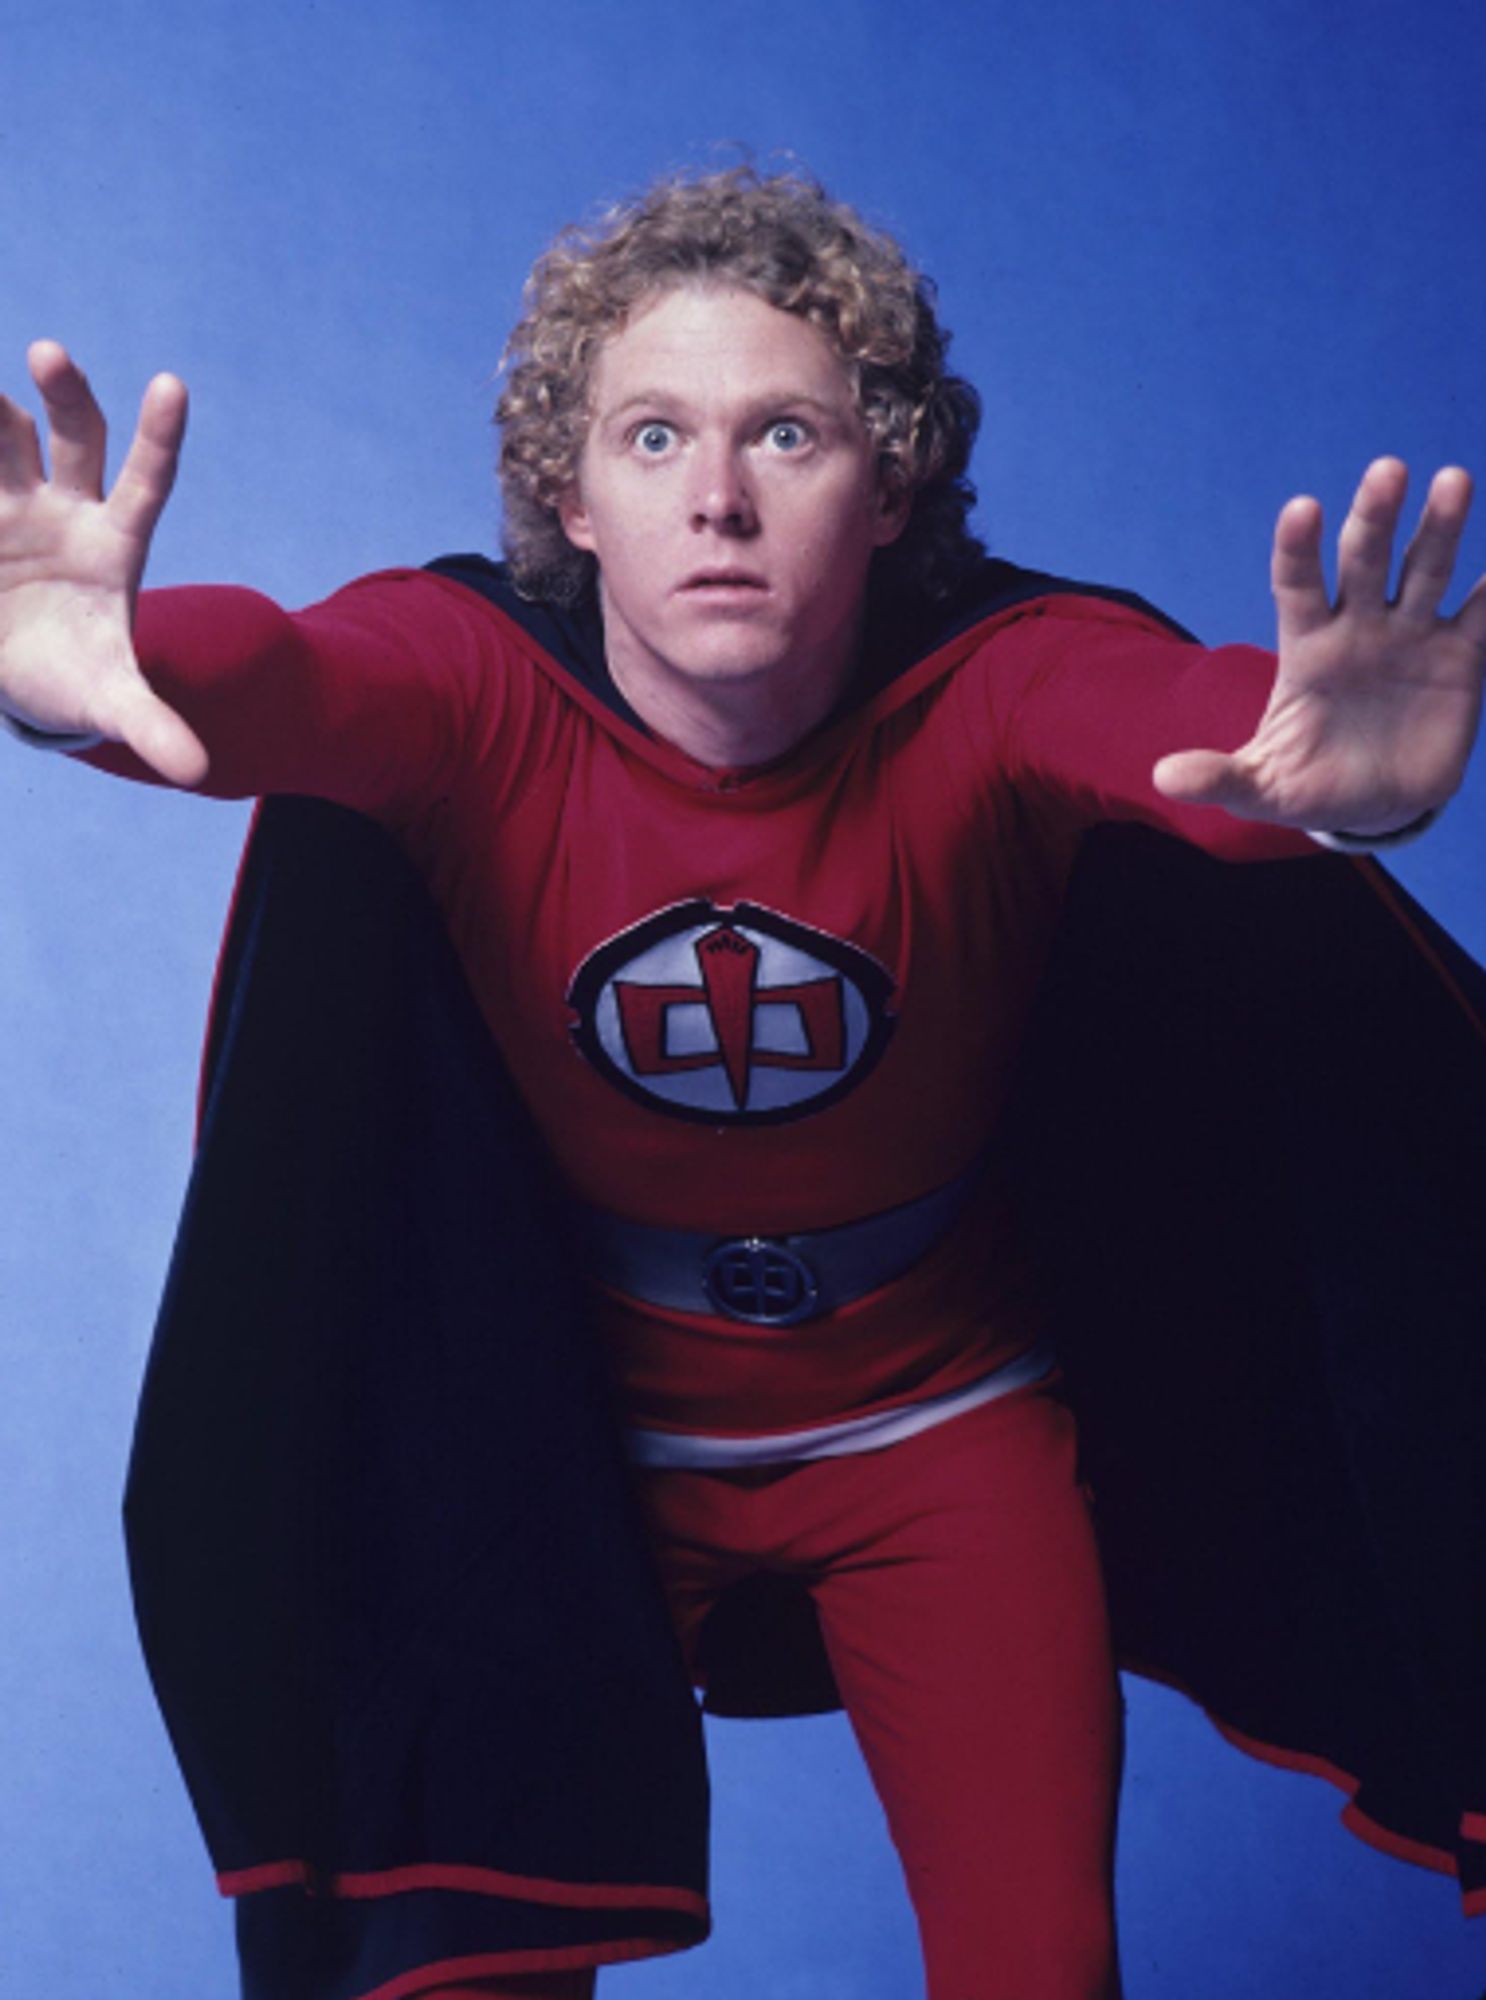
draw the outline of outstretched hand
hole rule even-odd
[[[135,435],[113,489],[104,493],[106,422],[85,377],[59,344],[40,340],[29,349],[30,369],[47,411],[50,478],[45,469],[35,424],[24,410],[0,396],[0,710],[47,732],[88,734],[124,743],[161,776],[179,785],[198,784],[207,772],[207,752],[188,725],[152,692],[139,670],[131,639],[133,611],[154,529],[174,482],[186,421],[188,394],[178,378],[159,374],[147,386]]]
[[[1339,537],[1336,601],[1328,597],[1321,560],[1322,515],[1316,500],[1295,497],[1280,511],[1275,532],[1271,575],[1278,619],[1278,667],[1269,703],[1252,739],[1233,754],[1194,750],[1165,757],[1155,766],[1154,783],[1165,796],[1188,803],[1218,805],[1239,816],[1318,831],[1378,835],[1410,824],[1444,803],[1460,784],[1476,733],[1486,669],[1486,580],[1481,579],[1452,618],[1439,615],[1471,501],[1471,477],[1458,467],[1436,473],[1417,530],[1404,555],[1395,594],[1388,595],[1394,543],[1407,485],[1407,468],[1397,459],[1381,458],[1367,468]]]

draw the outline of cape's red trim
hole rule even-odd
[[[218,1871],[216,1878],[218,1889],[223,1896],[232,1897],[285,1886],[308,1886],[312,1872],[306,1863],[289,1860],[236,1871]]]
[[[1283,1748],[1250,1736],[1208,1709],[1181,1680],[1134,1660],[1121,1657],[1119,1666],[1147,1680],[1170,1688],[1198,1706],[1225,1740],[1257,1761],[1324,1780],[1349,1795],[1340,1817],[1341,1825],[1366,1844],[1394,1858],[1458,1879],[1460,1875],[1456,1858],[1447,1851],[1405,1836],[1376,1820],[1357,1806],[1354,1795],[1361,1781],[1327,1759],[1306,1752]],[[1466,1838],[1486,1840],[1486,1813],[1465,1812],[1460,1820],[1461,1832]],[[1466,1916],[1486,1916],[1486,1888],[1462,1892],[1462,1906]]]
[[[1454,1876],[1457,1872],[1453,1858],[1432,1846],[1412,1840],[1375,1821],[1359,1810],[1354,1801],[1349,1801],[1340,1815],[1341,1823],[1363,1841],[1391,1857],[1437,1872]]]
[[[537,1903],[596,1909],[674,1909],[709,1921],[709,1903],[700,1893],[671,1885],[581,1883],[525,1876],[467,1864],[419,1864],[374,1871],[342,1872],[323,1877],[305,1861],[292,1859],[217,1874],[219,1892],[230,1897],[286,1886],[302,1886],[314,1894],[349,1900],[361,1900],[419,1891],[440,1890],[513,1898]]]

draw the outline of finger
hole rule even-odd
[[[1486,653],[1486,576],[1483,576],[1474,586],[1451,622],[1469,642]]]
[[[174,785],[189,787],[201,784],[207,774],[210,760],[203,744],[181,717],[141,682],[118,699],[112,718],[99,726],[111,739],[123,742],[152,769]]]
[[[32,375],[46,406],[53,485],[63,491],[92,499],[102,498],[106,444],[106,424],[86,377],[59,343],[47,339],[33,343],[27,353]]]
[[[1459,467],[1447,467],[1435,474],[1418,527],[1404,555],[1396,600],[1400,610],[1411,617],[1432,623],[1451,580],[1461,535],[1471,506],[1472,482],[1469,474]]]
[[[108,500],[109,510],[125,533],[147,538],[152,532],[174,483],[188,414],[188,394],[184,383],[172,374],[154,376],[145,392],[136,431],[118,478]]]
[[[1297,496],[1286,503],[1277,518],[1271,561],[1271,586],[1276,604],[1278,631],[1281,646],[1325,623],[1332,615],[1321,558],[1322,512],[1318,502],[1307,496]]]
[[[28,493],[44,480],[44,472],[35,424],[27,413],[7,398],[0,396],[0,491]]]
[[[1338,540],[1338,607],[1381,611],[1386,604],[1394,538],[1407,487],[1407,468],[1396,458],[1379,458],[1368,467],[1358,488]]]

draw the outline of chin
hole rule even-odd
[[[656,648],[656,653],[670,672],[686,679],[713,684],[740,683],[790,669],[793,650],[774,635],[741,632],[735,629],[667,648]]]

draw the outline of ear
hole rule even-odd
[[[595,553],[595,544],[590,518],[583,502],[580,488],[576,479],[566,490],[558,503],[557,510],[558,520],[569,542],[578,549],[591,553]]]
[[[879,474],[876,501],[877,516],[875,540],[876,547],[885,547],[896,541],[906,528],[912,511],[914,493],[894,471],[884,470]]]

